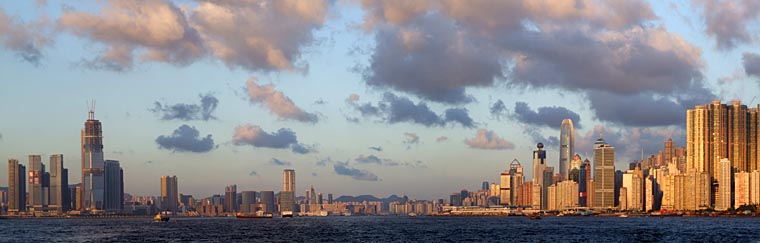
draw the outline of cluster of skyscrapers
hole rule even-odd
[[[69,185],[68,169],[64,168],[64,156],[60,154],[50,155],[48,167],[42,163],[41,155],[29,155],[27,166],[21,165],[17,159],[9,159],[8,164],[8,194],[7,213],[14,215],[60,215],[71,211],[93,213],[113,212],[118,213],[123,209],[124,201],[123,178],[123,171],[118,161],[112,160],[104,160],[101,123],[93,118],[95,113],[91,110],[81,134],[82,179],[80,184]]]

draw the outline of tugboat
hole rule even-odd
[[[155,215],[153,219],[154,219],[154,222],[166,222],[170,220],[170,219],[169,215],[160,213],[159,213]]]

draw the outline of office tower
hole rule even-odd
[[[675,157],[675,146],[673,141],[669,138],[664,144],[663,157],[663,164],[659,165],[661,166],[666,165],[666,164],[671,162],[673,157]]]
[[[521,194],[520,190],[522,189],[521,186],[524,182],[524,175],[523,168],[517,159],[515,159],[511,162],[510,167],[510,205],[517,205],[517,203],[520,199],[519,198]]]
[[[625,210],[642,211],[644,201],[642,197],[644,195],[643,180],[641,176],[641,171],[637,169],[638,170],[628,170],[624,175],[623,173],[622,187],[620,190],[620,197],[621,199],[625,197],[627,200],[626,202],[620,201],[620,209]],[[624,193],[627,193],[624,197]]]
[[[579,187],[579,206],[584,207],[588,207],[588,201],[589,193],[592,192],[588,190],[591,182],[591,166],[590,162],[587,158],[580,166],[579,181],[578,179]]]
[[[643,195],[644,205],[642,211],[649,211],[654,210],[657,205],[657,193],[656,182],[653,176],[649,174],[644,180],[643,186],[644,184]]]
[[[511,187],[512,181],[510,171],[508,168],[507,170],[501,173],[500,177],[499,200],[501,205],[510,205],[512,201],[511,200],[512,193],[511,191]]]
[[[237,205],[238,207],[237,198],[237,194],[236,185],[230,185],[225,187],[225,204],[224,208],[225,212],[237,212]]]
[[[730,160],[726,158],[722,158],[718,163],[717,172],[718,170],[718,181],[717,195],[715,205],[715,210],[723,211],[727,210],[732,207],[733,196],[732,191],[732,181],[733,177],[732,166],[733,165]]]
[[[486,181],[483,181],[482,183],[481,190],[487,191],[488,189],[489,191],[489,187],[490,183]]]
[[[161,209],[164,211],[168,211],[175,212],[178,208],[178,181],[176,176],[161,176]]]
[[[240,207],[240,211],[246,213],[253,212],[251,209],[251,205],[256,203],[256,192],[254,191],[242,191],[241,195],[242,199],[242,202]]]
[[[537,143],[537,149],[533,151],[533,184],[535,185],[533,188],[533,201],[532,205],[534,209],[543,209],[545,206],[544,202],[546,190],[544,187],[544,173],[546,166],[545,162],[546,158],[546,152],[543,148],[543,143]]]
[[[262,205],[263,203],[266,208],[265,212],[270,213],[277,211],[277,207],[274,205],[276,205],[274,201],[274,192],[272,191],[262,191],[261,194],[261,203]]]
[[[314,190],[313,184],[310,188],[310,193],[309,204],[318,204],[317,202],[315,188]]]
[[[450,195],[450,206],[462,206],[461,202],[462,202],[461,198],[461,194],[457,193],[454,193]]]
[[[750,198],[750,173],[746,172],[735,172],[734,175],[734,202],[733,204],[735,208],[739,208],[739,207],[747,205],[751,205]]]
[[[8,212],[11,214],[15,214],[26,211],[26,181],[25,177],[26,173],[26,167],[21,164],[15,159],[9,159],[8,164]]]
[[[94,111],[90,109],[89,115],[84,128],[81,132],[82,158],[82,173],[83,205],[79,208],[89,210],[102,210],[104,206],[105,196],[105,192],[104,163],[102,127],[100,121],[94,119]]]
[[[81,190],[81,185],[82,184],[78,183],[76,184],[67,186],[68,191],[66,192],[70,195],[68,197],[69,205],[69,209],[75,209],[79,208],[79,203],[81,203],[81,195],[80,197],[79,193]]]
[[[29,205],[32,206],[33,211],[39,211],[44,210],[47,206],[47,201],[45,200],[48,196],[44,194],[43,186],[45,173],[45,167],[41,160],[41,155],[29,155],[29,161],[28,165],[29,171],[29,197],[30,201]]]
[[[64,159],[62,154],[50,155],[50,178],[49,197],[48,204],[51,209],[61,213],[67,211],[69,207],[67,197],[68,199],[68,179],[67,170],[63,166]]]
[[[104,204],[104,209],[111,211],[121,211],[123,208],[123,171],[120,165],[119,161],[113,160],[106,160],[104,163],[104,174],[105,186],[104,191],[105,195]]]
[[[606,143],[600,133],[600,138],[594,143],[594,177],[595,183],[594,200],[594,207],[605,208],[609,208],[614,207],[614,175],[615,171],[614,162],[614,147]]]
[[[323,194],[321,193],[319,193],[317,199],[317,204],[321,204],[319,205],[323,204]]]
[[[328,204],[333,204],[333,195],[334,194],[330,193],[328,195]]]
[[[758,137],[758,127],[758,108],[748,108],[747,123],[747,156],[748,172],[754,171],[760,169],[758,166]]]
[[[564,119],[561,124],[560,139],[559,171],[563,178],[569,178],[569,172],[568,165],[570,165],[570,161],[573,157],[574,153],[574,130],[573,123],[571,119]]]
[[[280,212],[291,212],[295,211],[295,195],[294,195],[296,187],[295,186],[295,171],[291,169],[287,169],[283,171],[283,190],[280,194]]]

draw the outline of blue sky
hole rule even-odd
[[[714,1],[626,1],[628,2],[586,1],[574,5],[561,1],[511,6],[512,2],[484,2],[465,7],[453,1],[321,2],[256,1],[213,5],[194,1],[156,2],[142,6],[130,1],[16,1],[0,3],[0,102],[0,156],[26,162],[28,154],[64,154],[72,183],[79,178],[79,133],[87,114],[87,100],[96,100],[95,115],[103,123],[106,158],[120,160],[125,172],[125,191],[134,195],[158,194],[160,175],[178,175],[180,192],[202,197],[223,192],[223,186],[236,183],[241,190],[281,190],[282,169],[296,169],[298,191],[313,185],[321,192],[339,194],[403,194],[422,199],[442,198],[458,189],[478,189],[482,181],[494,182],[514,157],[520,160],[530,175],[531,153],[537,141],[547,143],[549,165],[557,167],[558,149],[551,145],[563,117],[576,116],[576,152],[586,158],[600,128],[619,151],[616,166],[623,167],[641,152],[655,153],[670,136],[683,147],[685,107],[718,98],[726,101],[738,99],[756,108],[759,80],[750,60],[758,51],[758,11],[742,0],[708,8]],[[167,109],[178,104],[201,106],[200,95],[218,100],[209,120],[195,116],[163,120],[165,112],[155,110],[157,101]],[[179,137],[159,145],[158,136],[169,137],[185,124],[199,137]],[[234,10],[234,28],[225,28],[219,9]],[[185,36],[170,36],[177,27],[158,28],[171,21],[179,22]],[[108,56],[109,48],[127,48],[130,56]],[[0,167],[0,185],[7,184],[7,167]],[[723,32],[710,31],[729,23],[739,27]],[[112,14],[139,14],[144,22]],[[276,140],[289,131],[295,134],[296,140]],[[501,99],[505,109],[492,112],[491,107]],[[529,109],[517,109],[517,102],[524,102]],[[248,80],[261,92],[254,95]],[[294,145],[308,150],[295,153]],[[211,134],[212,146],[204,138]],[[167,56],[150,56],[151,51]],[[244,136],[238,128],[251,132]]]

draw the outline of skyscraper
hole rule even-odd
[[[587,207],[589,203],[588,202],[589,195],[590,191],[588,190],[590,186],[591,182],[591,166],[590,162],[587,158],[580,166],[578,184],[579,182],[579,206],[583,207]]]
[[[105,170],[104,168],[105,174],[104,172],[105,186],[104,191],[105,195],[104,204],[104,209],[111,211],[119,211],[123,209],[123,193],[123,171],[120,165],[119,161],[113,160],[106,160],[104,164]]]
[[[68,194],[69,194],[68,185],[68,171],[63,167],[64,159],[62,154],[50,155],[50,173],[49,206],[53,210],[55,210],[59,213],[63,213],[69,209]]]
[[[533,170],[534,168],[533,182],[534,186],[533,191],[533,204],[534,209],[546,209],[547,195],[547,189],[549,185],[546,182],[546,151],[542,149],[545,146],[541,143],[537,143],[537,149],[533,151]],[[551,178],[551,175],[548,176]]]
[[[732,185],[734,175],[732,171],[732,162],[726,158],[722,158],[718,163],[718,191],[715,204],[715,210],[723,211],[727,210],[732,207],[733,200]]]
[[[237,195],[236,185],[230,185],[226,187],[225,188],[225,204],[224,208],[226,212],[237,212],[238,210]]]
[[[566,179],[569,175],[568,165],[570,165],[570,161],[573,157],[574,153],[574,128],[573,123],[571,119],[564,119],[561,124],[560,139],[559,173]]]
[[[45,210],[47,206],[47,195],[45,195],[43,188],[43,184],[45,172],[45,167],[41,160],[41,155],[29,155],[29,161],[28,165],[29,171],[29,193],[30,205],[33,211],[38,211]]]
[[[318,204],[317,202],[316,193],[314,188],[313,185],[310,188],[310,194],[309,203],[312,204]]]
[[[89,115],[84,128],[81,133],[82,157],[82,173],[83,203],[79,208],[90,210],[103,210],[105,202],[105,183],[104,172],[105,166],[104,162],[102,129],[100,121],[94,119],[94,111],[90,109]]]
[[[243,191],[241,192],[242,202],[239,211],[246,213],[253,212],[249,209],[251,208],[251,204],[256,204],[256,192],[254,191]]]
[[[664,144],[663,157],[663,164],[660,164],[660,166],[665,166],[669,163],[672,162],[672,158],[675,157],[675,146],[673,141],[669,138]]]
[[[261,197],[260,202],[265,205],[265,212],[269,213],[276,212],[275,196],[273,191],[262,191],[261,193]]]
[[[26,173],[26,167],[21,164],[15,159],[9,159],[8,164],[8,212],[11,214],[15,214],[26,211],[26,181],[25,177]]]
[[[295,209],[295,171],[291,169],[287,169],[283,171],[283,190],[280,194],[280,212],[293,212]]]
[[[179,201],[178,200],[178,184],[176,176],[161,176],[161,207],[163,211],[170,211],[174,212],[177,210]]]
[[[594,200],[594,207],[609,208],[614,207],[614,181],[615,177],[614,156],[614,147],[606,143],[600,133],[600,138],[594,143],[594,177],[595,183]]]

